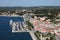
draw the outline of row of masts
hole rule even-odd
[[[12,32],[21,32],[19,31],[23,32],[24,30],[24,22],[19,22],[21,21],[13,22],[11,19],[10,21],[10,25],[12,28]]]

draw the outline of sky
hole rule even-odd
[[[60,6],[60,0],[0,0],[0,7],[9,6],[9,7],[12,6],[26,6],[24,7],[29,6]]]

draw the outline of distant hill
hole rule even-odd
[[[51,8],[55,8],[60,9],[60,6],[34,6],[32,7],[0,7],[0,11],[2,9],[12,10],[16,10],[19,9],[17,10],[22,9],[30,9],[41,8],[49,8],[47,9]]]

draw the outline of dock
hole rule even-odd
[[[10,22],[10,27],[12,27],[12,32],[15,32],[13,33],[18,32],[27,32],[24,28],[24,23],[22,22],[13,22],[11,19]]]

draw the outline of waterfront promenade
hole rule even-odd
[[[26,29],[28,33],[29,31],[29,33],[32,38],[32,40],[37,40],[36,35],[35,37],[34,32],[27,29]]]

